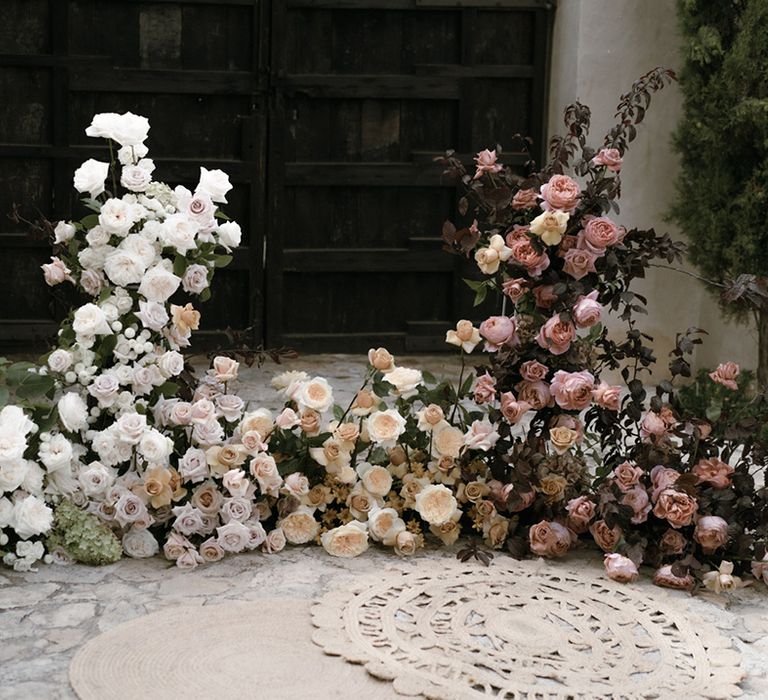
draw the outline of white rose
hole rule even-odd
[[[161,331],[170,320],[170,318],[164,305],[157,302],[147,302],[140,299],[139,304],[140,311],[135,314],[144,327],[156,331]]]
[[[104,184],[108,175],[109,167],[108,163],[97,161],[93,159],[88,159],[75,171],[74,178],[74,187],[78,192],[83,193],[88,192],[92,198],[95,198],[105,191]]]
[[[304,544],[313,541],[318,535],[320,528],[320,523],[316,521],[310,509],[305,506],[302,506],[278,522],[278,526],[283,532],[287,541],[293,545]]]
[[[139,287],[139,293],[148,300],[161,303],[167,301],[177,290],[181,282],[180,278],[160,265],[156,265],[147,271]]]
[[[80,277],[79,282],[84,291],[88,294],[94,297],[99,296],[106,282],[104,275],[95,270],[83,270]]]
[[[11,461],[4,462],[0,462],[0,493],[9,492],[13,492],[22,485],[27,475],[29,462],[20,457]]]
[[[229,523],[217,528],[217,542],[224,551],[235,553],[243,551],[248,546],[251,535],[250,528],[243,523],[232,519]]]
[[[199,224],[184,214],[174,214],[165,220],[161,234],[161,239],[164,245],[172,247],[179,253],[183,255],[197,247],[195,237],[200,228]]]
[[[196,222],[197,222],[201,230],[210,230],[216,226],[215,218],[216,206],[208,195],[202,193],[198,193],[193,197],[190,192],[190,197],[184,197],[179,199],[179,209]]]
[[[58,400],[57,407],[60,421],[65,429],[69,432],[77,432],[85,429],[88,425],[88,407],[85,401],[79,394],[72,392],[67,392]]]
[[[94,450],[98,455],[100,461],[106,466],[115,466],[126,461],[131,457],[132,451],[132,445],[119,439],[117,430],[114,425],[110,428],[96,433],[93,437],[91,445]]]
[[[131,445],[135,445],[140,442],[144,434],[148,429],[146,416],[138,413],[125,413],[118,418],[114,425],[120,440]]]
[[[120,236],[125,236],[136,221],[133,208],[121,199],[112,198],[106,201],[101,208],[98,220],[102,229],[108,233]]]
[[[227,249],[228,251],[239,246],[242,238],[242,233],[240,225],[235,222],[226,222],[218,227],[217,231],[219,238],[219,243]]]
[[[125,250],[117,249],[109,255],[104,262],[104,271],[111,282],[119,286],[124,287],[130,284],[140,284],[147,268],[138,256]]]
[[[50,472],[69,467],[74,456],[73,445],[64,435],[58,433],[55,435],[51,436],[49,440],[41,442],[39,450],[39,458]]]
[[[130,234],[119,244],[119,249],[124,250],[138,257],[146,268],[153,264],[157,257],[157,252],[153,243],[142,234]]]
[[[117,155],[119,162],[124,166],[134,164],[148,154],[148,148],[142,143],[131,146],[124,146],[119,149]]]
[[[104,246],[108,244],[112,235],[98,224],[87,232],[86,237],[86,242],[91,246],[95,247]]]
[[[407,527],[395,508],[386,508],[374,507],[368,515],[368,524],[369,532],[372,538],[377,541],[388,543],[394,540],[399,532],[404,531]]]
[[[27,471],[21,486],[23,490],[30,494],[38,495],[42,494],[43,488],[43,483],[46,473],[37,463],[27,459]]]
[[[4,529],[12,522],[14,509],[13,504],[8,498],[0,497],[0,530]]]
[[[173,443],[171,439],[165,436],[157,430],[150,428],[142,436],[138,447],[139,451],[150,464],[166,464],[173,449]]]
[[[84,269],[91,269],[95,271],[102,270],[107,256],[115,249],[110,246],[105,245],[103,246],[89,247],[82,250],[78,253],[78,260]]]
[[[97,335],[110,335],[112,333],[104,313],[99,307],[92,303],[88,303],[78,308],[75,312],[72,327],[77,336],[91,337]]]
[[[123,167],[120,181],[122,186],[131,191],[136,192],[145,192],[152,179],[152,173],[146,169],[137,165],[130,165]]]
[[[321,537],[321,543],[324,548],[330,555],[340,557],[349,558],[358,556],[368,549],[368,532],[365,524],[355,520],[349,523],[324,533]]]
[[[195,423],[192,434],[192,438],[195,443],[204,446],[209,446],[219,444],[224,438],[224,430],[217,420],[213,419],[205,423]]]
[[[366,419],[366,424],[368,433],[370,440],[382,447],[386,448],[395,446],[399,437],[405,432],[406,421],[396,409],[389,409],[385,411],[379,411],[372,414]]]
[[[215,399],[215,403],[217,410],[217,416],[225,418],[228,422],[233,423],[240,420],[245,403],[238,395],[226,394],[228,395],[218,395]]]
[[[63,373],[67,371],[72,364],[73,360],[71,353],[69,351],[62,349],[56,349],[48,357],[47,363],[52,372]]]
[[[48,532],[52,526],[53,518],[53,512],[43,501],[35,496],[29,496],[16,502],[14,508],[12,526],[18,535],[23,539]]]
[[[262,408],[255,411],[251,412],[245,414],[239,426],[241,435],[251,431],[257,431],[265,439],[272,431],[274,424],[271,412],[268,409]]]
[[[208,288],[208,270],[205,266],[198,264],[193,264],[187,268],[182,278],[182,287],[187,293],[199,294]]]
[[[86,496],[90,497],[101,496],[114,484],[115,478],[115,474],[113,470],[98,462],[91,462],[88,467],[80,471],[78,476],[78,480]]]
[[[109,408],[114,405],[120,389],[120,385],[116,376],[111,373],[106,373],[95,377],[88,387],[88,391],[90,395],[96,398],[101,408]]]
[[[423,488],[415,497],[415,508],[422,518],[427,521],[430,525],[441,525],[450,520],[458,505],[457,501],[450,489],[441,484],[437,485],[431,484]]]
[[[213,202],[222,203],[227,203],[226,195],[232,188],[228,175],[222,171],[217,169],[211,170],[201,167],[199,184],[195,190],[196,194],[204,194],[209,196]]]
[[[76,232],[75,226],[68,222],[63,221],[59,221],[54,230],[55,238],[54,243],[58,244],[66,242],[72,239]]]
[[[417,393],[417,387],[423,383],[422,373],[419,370],[399,367],[386,374],[386,381],[395,386],[395,393],[404,398],[411,397]]]
[[[128,112],[123,114],[109,113],[102,113],[94,116],[91,125],[84,131],[88,137],[98,137],[110,139],[124,147],[139,146],[146,140],[150,128],[149,121],[144,117]]]
[[[158,358],[158,366],[164,377],[168,378],[181,374],[184,368],[184,358],[182,354],[176,351],[167,351]]]
[[[322,413],[330,409],[333,405],[333,394],[332,389],[326,379],[320,377],[316,377],[308,381],[303,382],[298,388],[296,394],[296,399],[301,410],[310,409]]]
[[[126,555],[133,558],[147,558],[155,556],[159,551],[159,544],[151,531],[146,528],[138,528],[133,527],[122,537],[122,543],[123,549]]]

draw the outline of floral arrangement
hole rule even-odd
[[[232,356],[215,356],[205,377],[195,380],[181,353],[201,318],[191,303],[175,303],[180,293],[207,298],[212,275],[239,242],[241,229],[218,209],[231,185],[224,173],[203,169],[195,192],[153,181],[154,166],[143,145],[150,125],[137,115],[97,114],[87,132],[119,144],[116,162],[86,161],[74,177],[93,213],[77,223],[58,223],[53,260],[43,270],[49,285],[70,282],[91,297],[62,323],[58,345],[40,366],[0,366],[15,401],[0,413],[0,541],[6,563],[25,570],[42,557],[46,541],[49,560],[112,561],[117,542],[129,557],[163,555],[185,569],[243,551],[278,552],[288,544],[320,543],[331,556],[356,557],[375,542],[407,557],[431,540],[451,545],[462,535],[477,535],[489,549],[556,557],[589,539],[606,552],[606,573],[619,581],[636,578],[640,564],[653,565],[657,583],[689,589],[702,582],[717,590],[736,586],[754,561],[754,574],[765,578],[766,490],[756,487],[753,472],[766,466],[765,440],[748,426],[763,415],[761,406],[731,411],[724,393],[717,416],[674,385],[675,377],[691,374],[686,357],[700,340],[695,331],[680,336],[670,367],[673,376],[649,394],[640,377],[656,360],[634,318],[645,302],[629,286],[657,258],[673,261],[681,246],[651,231],[624,230],[607,215],[618,208],[621,161],[654,92],[671,76],[658,69],[638,81],[619,106],[619,123],[597,151],[587,145],[589,110],[578,103],[566,111],[567,136],[553,140],[549,166],[523,176],[500,164],[498,150],[479,153],[472,175],[450,152],[444,162],[466,187],[459,209],[469,225],[443,227],[447,249],[474,258],[482,277],[470,282],[479,300],[496,293],[501,299],[501,313],[476,326],[463,319],[445,337],[463,356],[458,384],[398,364],[386,348],[371,349],[360,389],[347,406],[338,405],[328,380],[297,371],[282,372],[271,382],[285,403],[280,413],[247,406],[235,393],[239,364]],[[705,391],[733,392],[740,369],[728,363],[714,371]],[[614,339],[601,322],[607,312],[616,310],[629,327],[625,339]],[[481,346],[489,355],[473,374],[466,375],[466,357]],[[490,560],[473,544],[458,554]],[[618,371],[624,385],[610,384],[600,377]],[[569,166],[584,185],[564,173]]]

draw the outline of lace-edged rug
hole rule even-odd
[[[681,593],[596,578],[594,568],[577,574],[565,562],[519,561],[500,556],[487,568],[473,561],[465,564],[452,559],[408,565],[354,581],[353,587],[330,592],[313,608],[314,640],[327,653],[364,666],[375,677],[392,681],[398,694],[445,700],[561,700],[609,698],[729,698],[742,694],[737,684],[745,676],[731,641],[710,624],[695,618],[686,609]]]

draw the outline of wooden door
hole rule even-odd
[[[542,143],[551,2],[465,2],[428,0],[288,0],[273,4],[269,178],[269,230],[267,240],[267,336],[269,344],[288,344],[304,350],[357,352],[379,343],[397,352],[443,349],[445,330],[469,310],[471,295],[462,283],[460,261],[441,252],[439,233],[443,221],[455,214],[455,191],[432,160],[448,148],[455,148],[470,162],[474,149],[492,147],[519,132],[533,136],[539,149]],[[506,153],[507,162],[522,162],[522,154]]]

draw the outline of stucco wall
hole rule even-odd
[[[678,70],[681,62],[674,0],[559,0],[555,23],[549,109],[549,134],[560,133],[564,106],[577,99],[592,109],[592,145],[598,145],[613,123],[613,116],[620,94],[628,89],[635,79],[657,64]],[[754,328],[725,321],[711,296],[700,282],[675,272],[656,269],[636,289],[649,300],[648,332],[655,338],[659,363],[664,365],[676,333],[694,325],[711,333],[695,356],[697,366],[714,366],[719,362],[731,359],[753,369],[757,355],[757,334]],[[679,236],[674,226],[664,221],[664,215],[673,197],[678,160],[671,148],[671,133],[680,115],[682,98],[678,87],[673,85],[654,96],[649,112],[628,152],[622,173],[623,189],[619,222],[628,227],[653,228]]]

